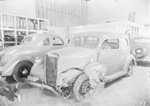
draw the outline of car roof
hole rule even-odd
[[[35,37],[34,36],[39,38],[50,37],[57,37],[63,39],[61,37],[55,34],[36,34],[38,33],[34,34],[28,35],[29,36]]]
[[[150,36],[135,36],[137,37],[133,37],[133,39],[150,39]]]
[[[87,36],[98,37],[96,38],[109,37],[109,36],[112,37],[125,38],[129,38],[124,34],[122,34],[114,32],[110,32],[106,31],[107,32],[84,32],[76,34],[74,37]]]

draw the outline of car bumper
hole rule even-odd
[[[146,57],[144,58],[136,59],[137,62],[146,62],[150,63],[150,57]]]
[[[50,86],[45,84],[46,83],[41,83],[37,82],[39,81],[39,78],[38,77],[28,76],[28,77],[25,81],[29,84],[36,87],[43,89],[47,89],[51,91],[58,96],[60,96],[60,95],[54,88]]]

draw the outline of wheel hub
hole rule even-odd
[[[24,70],[22,72],[23,75],[27,75],[28,74],[28,70],[24,68]]]
[[[88,93],[91,89],[91,87],[89,81],[85,81],[82,85],[80,89],[80,94],[84,95]]]

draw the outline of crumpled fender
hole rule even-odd
[[[83,71],[77,68],[71,68],[67,70],[59,74],[58,73],[57,80],[57,86],[62,86],[66,87],[74,82],[79,75],[83,73]]]
[[[12,59],[7,63],[3,66],[2,76],[11,76],[16,65],[18,63],[21,61],[25,60],[30,61],[33,63],[34,63],[34,58],[28,56],[24,57],[23,55],[22,57],[18,56],[20,57],[15,57]]]
[[[100,64],[96,62],[88,64],[85,68],[85,72],[89,78],[92,89],[93,88],[97,87],[101,80],[102,83],[103,82],[105,81],[105,75],[107,71],[108,68],[104,65],[102,64]]]

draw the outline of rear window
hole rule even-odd
[[[64,44],[62,40],[58,38],[53,38],[52,41],[54,46],[60,46]]]
[[[32,41],[32,37],[26,37],[22,42],[21,44],[30,43]]]

